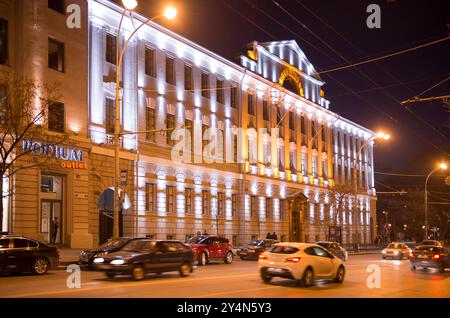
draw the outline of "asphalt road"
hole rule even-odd
[[[344,283],[340,284],[325,281],[317,282],[310,288],[304,288],[297,286],[295,282],[286,279],[276,278],[269,284],[262,283],[258,274],[255,261],[242,261],[237,259],[230,265],[218,262],[202,267],[197,267],[192,275],[186,278],[179,277],[177,272],[167,273],[160,276],[149,274],[144,280],[135,282],[124,276],[119,276],[111,280],[106,278],[103,273],[86,270],[81,272],[81,288],[67,288],[66,281],[70,274],[63,270],[53,271],[44,276],[20,275],[9,276],[5,275],[0,276],[0,297],[105,297],[197,297],[202,298],[213,297],[222,298],[245,297],[295,297],[299,298],[314,297],[422,297],[440,297],[450,298],[450,272],[447,268],[446,273],[439,273],[431,270],[410,272],[408,260],[382,260],[380,255],[352,255],[346,265],[347,272]],[[367,279],[370,274],[366,270],[370,264],[378,265],[380,270],[380,288],[368,288]]]

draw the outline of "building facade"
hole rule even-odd
[[[200,231],[225,236],[235,245],[275,232],[282,241],[314,241],[332,239],[347,244],[357,241],[365,245],[372,242],[376,220],[372,132],[332,112],[322,89],[324,83],[295,41],[249,43],[237,62],[232,62],[150,21],[128,42],[123,61],[120,82],[120,121],[122,129],[120,159],[123,199],[120,216],[121,235],[185,240]],[[74,247],[90,247],[103,242],[112,235],[111,195],[114,184],[114,137],[117,42],[123,44],[145,17],[133,13],[133,20],[126,16],[119,35],[118,28],[123,9],[105,0],[71,1],[79,5],[82,15],[81,28],[67,30],[66,15],[48,6],[56,1],[3,1],[0,18],[23,29],[22,36],[8,28],[8,56],[15,58],[1,68],[47,81],[55,80],[62,83],[62,130],[76,146],[59,145],[61,155],[50,165],[16,174],[4,182],[18,189],[8,200],[7,225],[9,231],[45,240],[49,238],[48,225],[56,214],[61,224],[57,242]],[[358,198],[348,192],[354,181],[358,187]],[[30,24],[24,17],[36,15],[35,24]],[[30,56],[14,52],[37,52]],[[345,193],[342,204],[335,199]]]

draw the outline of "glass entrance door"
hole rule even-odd
[[[62,243],[62,239],[61,235],[62,229],[61,230],[62,220],[62,216],[61,201],[47,200],[41,200],[41,232],[44,236],[44,240],[51,243],[60,244]]]

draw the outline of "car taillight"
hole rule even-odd
[[[439,254],[435,254],[434,256],[433,254],[433,259],[440,259],[440,255]]]
[[[267,259],[267,257],[266,253],[262,253],[259,255],[259,259]]]
[[[287,262],[297,263],[302,259],[299,257],[294,257],[286,259]]]

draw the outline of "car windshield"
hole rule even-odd
[[[323,247],[328,248],[331,246],[331,243],[320,242],[316,244],[318,244],[318,245]]]
[[[253,246],[262,246],[264,243],[264,241],[262,240],[254,240],[248,245]]]
[[[277,245],[272,247],[267,250],[271,253],[284,254],[292,254],[298,251],[300,249],[291,246]]]
[[[197,236],[190,238],[188,242],[186,243],[191,244],[199,244],[207,237],[203,236]]]
[[[135,252],[139,252],[143,253],[147,252],[151,252],[156,243],[155,241],[139,240],[133,240],[125,245],[122,251]]]
[[[420,246],[416,248],[416,251],[422,251],[439,252],[440,250],[440,248],[439,247],[431,246]]]
[[[391,243],[389,244],[388,244],[387,248],[398,249],[402,248],[402,245],[397,243]]]
[[[99,247],[102,249],[115,248],[122,246],[126,241],[127,240],[122,239],[113,239],[108,241]]]

